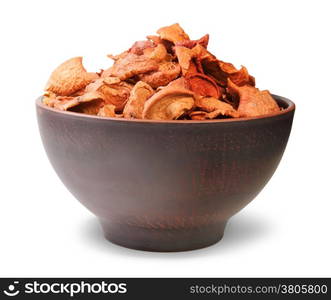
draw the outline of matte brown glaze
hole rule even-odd
[[[151,121],[104,118],[76,113],[58,111],[43,105],[39,98],[36,103],[38,119],[41,136],[50,161],[60,178],[73,195],[99,218],[107,239],[117,244],[136,249],[154,251],[179,251],[196,249],[213,244],[222,238],[227,220],[251,201],[262,189],[274,173],[285,149],[291,129],[295,106],[290,100],[278,96],[274,96],[278,103],[285,109],[278,114],[255,118],[202,121]]]

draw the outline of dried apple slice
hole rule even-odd
[[[240,86],[235,85],[231,80],[228,80],[228,87],[231,92],[237,94],[239,97],[239,105],[237,110],[241,118],[242,117],[253,117],[268,114],[275,113],[281,111],[277,103],[273,98],[270,93],[266,90],[261,91],[258,89],[250,85]]]
[[[87,85],[94,80],[99,77],[96,73],[91,73],[87,72],[83,66],[82,61],[82,57],[75,57],[66,61],[56,68],[52,73],[46,85],[45,90],[52,92],[58,95],[64,96],[68,96],[74,93],[83,88]]]
[[[130,96],[124,108],[123,113],[124,117],[127,118],[136,118],[140,119],[142,118],[142,114],[146,100],[151,97],[154,93],[154,91],[152,87],[146,83],[142,81],[138,81],[131,91]]]
[[[202,66],[206,74],[214,78],[217,83],[226,87],[228,78],[229,78],[235,83],[240,86],[248,84],[254,86],[255,86],[255,81],[254,77],[249,74],[246,68],[243,65],[240,70],[236,69],[233,64],[226,62],[221,61],[210,55],[206,55],[205,57],[201,59]]]
[[[165,46],[162,44],[158,44],[157,46],[152,48],[148,48],[144,49],[143,53],[145,56],[158,62],[163,62],[161,61],[167,60],[168,56],[167,50]]]
[[[81,103],[78,105],[68,110],[91,115],[97,115],[99,111],[103,104],[103,102],[101,99],[98,99],[88,102]]]
[[[137,54],[135,55],[140,55],[144,54],[144,50],[149,48],[153,48],[157,45],[153,42],[154,41],[148,40],[144,41],[139,41],[135,42],[132,46],[128,51],[130,53]]]
[[[81,96],[72,97],[70,96],[58,96],[51,99],[51,103],[46,104],[59,110],[65,111],[68,110],[78,112],[90,114],[97,114],[99,108],[103,105],[103,101],[99,94],[95,92],[87,93]]]
[[[79,102],[79,97],[68,97],[64,98],[64,97],[61,99],[57,97],[54,103],[53,102],[53,107],[60,110],[64,111],[68,110],[68,109],[73,107],[79,105],[80,101]]]
[[[163,39],[159,36],[153,35],[148,35],[147,38],[149,40],[156,44],[156,45],[161,44],[165,47],[168,53],[169,54],[173,54],[173,47],[174,43],[170,41]]]
[[[176,46],[175,48],[174,46],[176,57],[177,55],[179,65],[180,65],[182,72],[183,75],[187,75],[186,74],[190,68],[193,56],[194,56],[194,54],[192,50],[186,47],[182,46]]]
[[[116,116],[115,111],[115,107],[116,109],[115,105],[109,104],[107,104],[105,105],[99,109],[97,116],[98,114],[98,116],[107,117],[114,117]]]
[[[217,111],[216,115],[215,117],[220,115],[234,117],[239,117],[239,113],[229,104],[212,97],[198,97],[195,102],[195,106],[209,113],[211,113]]]
[[[104,100],[105,104],[111,104],[115,106],[117,111],[121,111],[125,105],[129,97],[132,87],[131,85],[127,83],[122,81],[116,77],[108,77],[104,78],[101,78],[90,84],[86,88],[86,92],[97,92],[103,100]]]
[[[216,98],[219,98],[221,95],[220,89],[213,79],[203,74],[199,73],[195,73],[190,75],[186,77],[189,87],[192,91],[202,96],[208,96]]]
[[[186,40],[180,41],[175,43],[175,46],[181,46],[186,47],[191,49],[197,45],[198,44],[205,48],[207,48],[209,40],[209,34],[206,34],[201,38],[197,40]]]
[[[185,32],[180,26],[178,23],[175,23],[175,24],[168,26],[160,28],[157,32],[160,35],[161,39],[167,40],[172,42],[174,43],[190,39],[189,37]]]
[[[43,104],[48,105],[46,106],[54,107],[54,106],[57,101],[56,97],[57,98],[56,94],[52,92],[46,91],[43,96],[42,100]]]
[[[232,82],[239,86],[242,86],[248,84],[254,86],[255,86],[255,79],[253,76],[249,75],[248,71],[246,67],[242,66],[240,70],[237,70],[233,65],[233,64],[221,61],[218,61],[219,66],[220,68]]]
[[[188,76],[188,74],[195,73],[204,73],[203,67],[202,66],[201,61],[208,53],[208,51],[199,44],[196,44],[192,49],[182,46],[175,46],[174,49],[176,55],[178,60],[178,62],[181,67],[182,73],[184,76]]]
[[[121,80],[125,80],[133,76],[157,70],[158,68],[158,62],[143,55],[138,55],[131,53],[129,53],[115,61],[114,65],[102,73],[102,77],[114,76],[120,78]]]
[[[160,36],[154,35],[149,35],[145,37],[147,38],[147,39],[155,44],[159,44],[163,42],[163,41]]]
[[[202,66],[205,74],[206,74],[214,79],[216,83],[224,87],[226,86],[227,82],[228,75],[220,68],[219,62],[216,57],[210,56],[205,56],[201,61]]]
[[[166,47],[161,43],[154,43],[154,42],[150,40],[145,40],[147,41],[138,41],[133,44],[133,46],[126,52],[131,53],[137,55],[144,55],[149,58],[157,61],[160,62],[167,59],[168,55]]]
[[[160,87],[161,86],[165,86],[178,77],[181,71],[180,67],[178,63],[172,62],[164,62],[159,65],[159,69],[156,71],[140,75],[139,78],[143,81],[150,85],[151,87],[156,88]]]
[[[143,119],[164,120],[173,120],[177,119],[183,115],[188,112],[194,107],[194,103],[195,99],[194,93],[186,89],[175,86],[171,87],[167,86],[155,94],[149,99],[145,103],[143,113]]]

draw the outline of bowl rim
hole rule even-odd
[[[79,118],[96,119],[104,121],[115,121],[119,122],[140,123],[146,123],[177,124],[197,124],[218,123],[239,122],[255,120],[261,119],[265,119],[278,116],[287,114],[295,110],[296,106],[294,102],[287,98],[275,94],[271,94],[274,99],[278,102],[281,101],[286,103],[288,107],[278,112],[254,117],[234,118],[223,119],[201,120],[156,120],[134,119],[129,119],[113,117],[103,117],[95,115],[91,115],[77,112],[65,111],[59,110],[48,106],[42,103],[43,96],[38,97],[35,102],[37,107],[59,114],[61,114]]]

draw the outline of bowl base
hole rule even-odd
[[[227,221],[206,225],[202,227],[170,229],[152,228],[147,228],[120,223],[100,220],[104,235],[107,240],[115,244],[131,249],[156,252],[171,252],[186,251],[198,249],[213,245],[222,239]]]

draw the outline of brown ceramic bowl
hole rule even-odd
[[[221,239],[228,219],[249,203],[262,189],[276,170],[286,146],[290,134],[295,108],[294,102],[279,96],[274,96],[279,105],[284,108],[280,113],[256,118],[231,119],[202,121],[160,121],[130,120],[92,116],[73,112],[62,112],[43,105],[40,98],[36,101],[38,121],[41,135],[48,157],[59,177],[74,196],[99,218],[106,238],[112,242],[130,248],[152,251],[180,251],[201,248],[215,243]]]

